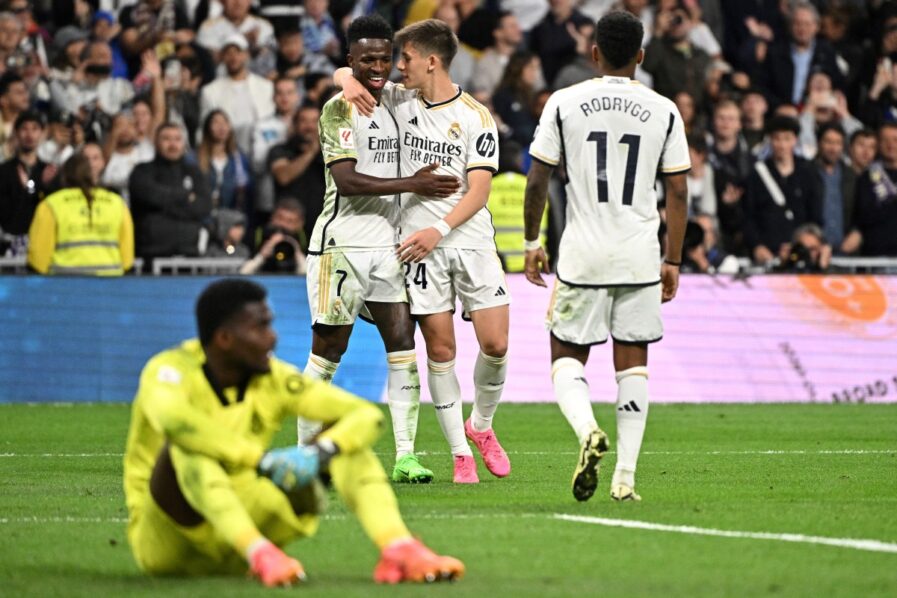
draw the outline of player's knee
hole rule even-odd
[[[438,363],[445,363],[454,360],[456,353],[454,343],[432,343],[427,346],[427,355],[429,360]]]
[[[409,351],[414,350],[415,346],[413,332],[413,328],[410,334],[404,330],[393,329],[384,334],[383,340],[385,348],[388,353],[403,351]]]
[[[506,355],[508,348],[508,341],[507,337],[503,337],[499,338],[493,338],[484,340],[480,345],[481,351],[486,355],[492,357],[503,357]]]

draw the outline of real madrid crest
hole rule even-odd
[[[461,128],[459,123],[453,122],[450,127],[447,134],[450,140],[457,141],[461,136]]]

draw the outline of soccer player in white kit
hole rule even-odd
[[[455,483],[478,483],[476,464],[465,436],[474,442],[491,474],[502,478],[510,473],[510,463],[491,427],[506,376],[509,317],[509,292],[494,243],[494,231],[486,205],[498,162],[498,133],[489,111],[451,82],[448,70],[459,44],[447,24],[432,18],[406,27],[396,34],[396,46],[402,51],[397,66],[403,77],[403,85],[389,85],[383,90],[382,101],[393,112],[400,132],[401,169],[404,176],[433,161],[441,165],[436,172],[456,176],[463,182],[458,192],[442,200],[415,193],[403,194],[400,215],[402,240],[398,252],[404,264],[412,315],[416,316],[426,343],[428,358],[428,384],[442,430],[452,450]],[[460,387],[453,368],[456,352],[453,320],[456,298],[472,321],[480,347],[474,371],[475,395],[471,418],[463,420]],[[359,88],[343,70],[334,79],[350,100]]]
[[[398,194],[404,191],[426,192],[443,197],[455,194],[461,182],[454,176],[434,174],[436,165],[429,164],[403,178],[399,169],[399,138],[394,118],[383,105],[377,105],[371,114],[365,117],[339,94],[325,104],[319,123],[322,150],[327,168],[325,202],[310,239],[307,284],[313,331],[312,348],[304,373],[318,379],[331,380],[348,345],[355,319],[366,311],[377,326],[386,348],[388,365],[387,392],[396,446],[396,461],[391,478],[397,482],[426,483],[432,480],[433,472],[422,466],[413,451],[418,417],[420,384],[414,347],[414,323],[410,315],[402,264],[396,255],[399,201]],[[356,18],[348,29],[349,53],[347,59],[353,73],[369,92],[379,97],[392,66],[393,30],[383,18],[375,15]],[[319,425],[299,420],[300,443],[308,443],[321,430]]]
[[[648,344],[660,340],[663,332],[659,306],[676,295],[687,210],[686,174],[690,164],[683,121],[674,103],[633,80],[635,68],[643,59],[641,22],[627,12],[611,12],[598,20],[592,55],[604,76],[555,92],[547,102],[530,150],[533,159],[525,194],[526,277],[533,285],[546,286],[539,272],[548,272],[546,255],[539,245],[539,225],[552,170],[563,161],[567,176],[566,224],[559,246],[557,278],[548,315],[551,338],[552,379],[557,402],[582,445],[571,489],[576,500],[587,501],[597,489],[600,461],[609,444],[594,418],[584,369],[591,345],[604,343],[611,335],[617,384],[617,462],[611,486],[611,497],[616,500],[641,500],[635,489],[635,473],[648,411],[647,360]],[[665,176],[668,239],[663,264],[658,236],[660,220],[653,190],[656,176]]]

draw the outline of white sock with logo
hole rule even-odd
[[[578,438],[581,445],[592,431],[598,429],[598,425],[595,419],[591,404],[588,384],[586,379],[582,362],[574,358],[565,357],[555,360],[552,364],[552,379],[555,396],[560,409]]]
[[[484,354],[481,350],[478,355],[475,365],[473,378],[475,386],[475,399],[471,417],[473,428],[478,432],[483,432],[492,428],[492,420],[500,400],[506,377],[508,359],[507,354],[500,357],[495,357]]]
[[[612,485],[623,484],[635,488],[635,472],[646,425],[649,407],[648,394],[648,367],[640,366],[627,369],[616,373],[618,392],[616,405],[617,437],[617,460]]]
[[[388,376],[387,381],[387,400],[392,420],[397,459],[407,454],[414,452],[414,447],[419,414],[420,381],[415,350],[387,352]]]
[[[428,386],[436,411],[436,415],[445,437],[449,444],[453,456],[467,455],[472,457],[472,452],[467,442],[463,426],[463,415],[460,386],[454,369],[455,361],[440,363],[428,359]]]
[[[332,362],[322,357],[310,353],[306,366],[303,373],[309,377],[329,383],[331,382],[339,365],[339,362]],[[297,420],[298,443],[301,445],[308,445],[312,443],[314,439],[322,430],[322,425],[320,422],[310,421],[300,417]]]

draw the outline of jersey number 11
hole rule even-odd
[[[618,142],[628,145],[628,149],[622,203],[627,206],[632,206],[640,140],[640,136],[631,134],[624,134]],[[596,143],[597,190],[599,203],[608,202],[607,168],[607,131],[591,131],[587,139]]]

